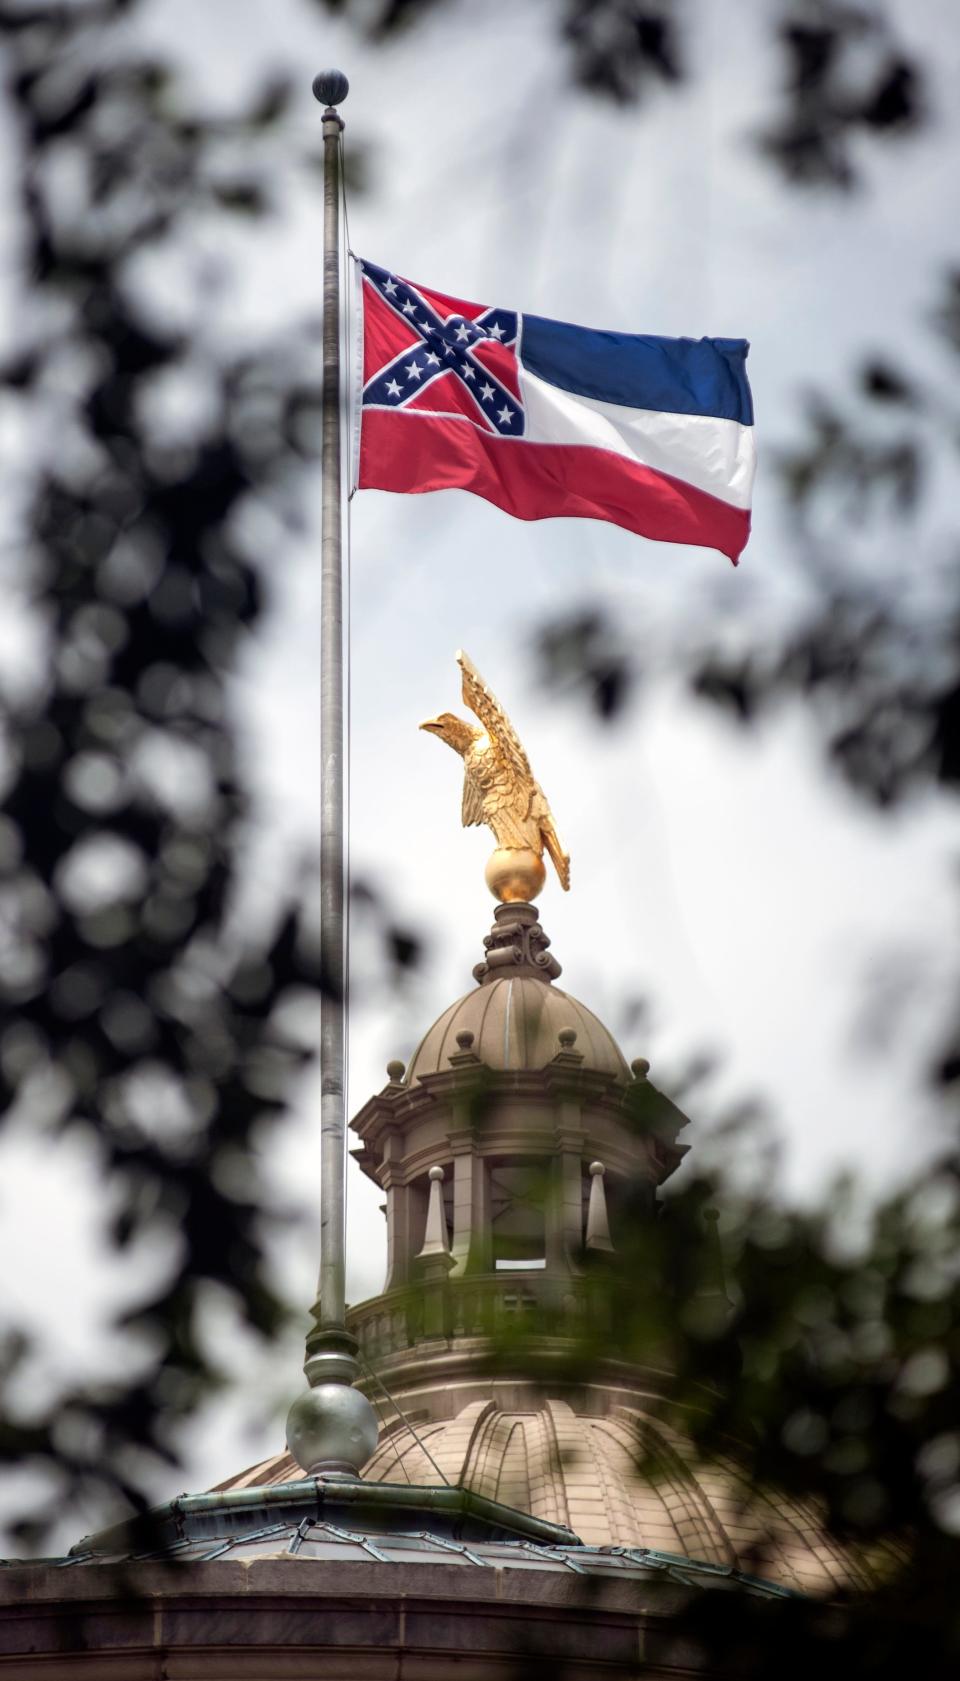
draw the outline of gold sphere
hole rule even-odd
[[[485,868],[485,879],[488,887],[495,898],[504,903],[521,903],[533,901],[542,890],[547,875],[542,857],[530,849],[510,849],[494,850]]]

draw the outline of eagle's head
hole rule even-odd
[[[436,717],[425,720],[419,725],[420,729],[437,736],[462,756],[482,732],[464,720],[449,712],[445,712]]]

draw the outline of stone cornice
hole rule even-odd
[[[523,1110],[574,1104],[580,1110],[577,1130],[588,1140],[593,1134],[592,1118],[618,1122],[624,1129],[621,1145],[604,1144],[609,1166],[618,1172],[648,1175],[651,1160],[664,1178],[675,1171],[687,1150],[674,1141],[688,1118],[644,1077],[625,1085],[614,1076],[584,1067],[564,1051],[544,1068],[535,1070],[494,1070],[486,1067],[467,1051],[456,1054],[457,1067],[422,1075],[409,1089],[392,1082],[363,1106],[350,1124],[363,1146],[351,1152],[365,1173],[379,1184],[387,1137],[404,1138],[409,1129],[426,1116],[440,1116],[445,1109],[460,1118],[447,1132],[459,1141],[457,1148],[468,1148],[472,1133],[481,1154],[543,1146],[544,1124],[525,1120]],[[484,1120],[475,1130],[463,1124],[464,1107],[477,1102]],[[417,1151],[409,1156],[399,1177],[406,1180],[423,1169]],[[569,1130],[570,1120],[565,1115],[560,1125]]]

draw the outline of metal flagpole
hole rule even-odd
[[[345,1074],[344,825],[343,636],[340,350],[340,136],[344,124],[334,107],[346,97],[349,84],[344,76],[329,71],[315,78],[313,92],[326,106],[322,120],[324,165],[321,608],[321,969],[326,989],[321,1004],[321,1253],[319,1294],[323,1328],[343,1329],[345,1308],[344,1255]]]
[[[320,1024],[321,1092],[321,1251],[319,1297],[308,1339],[305,1369],[311,1388],[294,1402],[287,1419],[287,1445],[305,1472],[355,1476],[375,1449],[378,1433],[375,1413],[368,1399],[352,1386],[358,1374],[357,1343],[345,1326],[345,1190],[346,1134],[345,1101],[346,1016],[344,791],[344,704],[340,342],[341,338],[340,262],[341,138],[343,122],[336,108],[346,97],[350,86],[342,73],[331,69],[315,76],[312,92],[323,105],[324,178],[321,595],[321,965],[324,982]]]

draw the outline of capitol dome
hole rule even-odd
[[[440,1481],[574,1532],[586,1547],[615,1549],[646,1558],[695,1561],[718,1572],[755,1577],[789,1591],[818,1595],[877,1585],[890,1570],[891,1553],[846,1549],[828,1535],[812,1502],[754,1488],[732,1454],[707,1464],[698,1461],[690,1441],[631,1397],[598,1416],[580,1412],[568,1400],[524,1394],[517,1385],[496,1384],[492,1398],[475,1398],[444,1422],[430,1422],[413,1414],[410,1425],[399,1419],[383,1433],[378,1448],[362,1472],[363,1482],[422,1487]],[[303,1475],[289,1455],[283,1453],[222,1486],[223,1491],[288,1485]]]
[[[872,1561],[841,1547],[827,1535],[812,1503],[755,1489],[732,1456],[708,1465],[698,1462],[691,1444],[682,1435],[635,1404],[615,1405],[602,1417],[576,1411],[567,1399],[541,1398],[527,1406],[495,1398],[471,1402],[446,1424],[418,1427],[419,1442],[409,1433],[391,1432],[362,1473],[367,1480],[429,1482],[440,1471],[451,1483],[574,1531],[587,1546],[611,1546],[691,1558],[721,1569],[739,1570],[803,1593],[828,1594],[845,1587],[873,1585],[886,1561]]]
[[[735,1449],[704,1460],[671,1405],[671,1374],[625,1356],[611,1321],[603,1350],[574,1380],[561,1377],[572,1336],[607,1312],[603,1295],[591,1290],[590,1249],[604,1250],[613,1266],[625,1220],[639,1217],[638,1184],[650,1188],[645,1217],[656,1218],[658,1189],[680,1163],[685,1115],[652,1083],[644,1057],[628,1063],[610,1032],[588,1008],[555,985],[560,969],[532,906],[499,906],[472,991],[452,1003],[429,1028],[407,1063],[390,1063],[387,1083],[352,1119],[360,1167],[384,1190],[389,1262],[383,1292],[348,1309],[347,1328],[358,1344],[363,1387],[380,1417],[379,1441],[361,1472],[362,1484],[398,1498],[400,1489],[433,1490],[483,1503],[637,1567],[663,1569],[683,1581],[722,1576],[766,1592],[825,1596],[878,1584],[891,1570],[890,1552],[846,1549],[829,1535],[815,1502],[754,1486]],[[220,1487],[216,1495],[237,1500],[259,1488],[288,1492],[307,1478],[290,1453],[279,1453]],[[488,1363],[489,1338],[505,1332],[495,1372]]]
[[[499,906],[473,990],[451,1004],[427,1031],[407,1064],[390,1063],[388,1084],[353,1119],[361,1168],[386,1192],[388,1275],[383,1293],[347,1312],[365,1370],[361,1382],[380,1415],[380,1441],[361,1473],[364,1485],[447,1488],[575,1535],[583,1546],[680,1572],[693,1570],[765,1583],[773,1593],[827,1594],[876,1582],[890,1560],[846,1551],[829,1536],[813,1503],[754,1488],[732,1450],[706,1464],[683,1432],[663,1417],[671,1377],[623,1359],[611,1324],[608,1354],[576,1383],[531,1381],[531,1360],[562,1369],[565,1339],[605,1308],[591,1291],[585,1251],[617,1249],[620,1186],[631,1182],[630,1218],[637,1217],[636,1184],[647,1180],[654,1217],[656,1192],[685,1153],[676,1138],[687,1119],[649,1079],[646,1059],[627,1061],[608,1030],[589,1009],[554,984],[560,970],[532,906]],[[303,1475],[290,1453],[276,1455],[223,1487],[225,1492],[291,1486]],[[492,1371],[484,1360],[488,1337],[510,1326],[519,1358]],[[479,1120],[472,1124],[470,1105],[478,1089],[483,1099]]]

